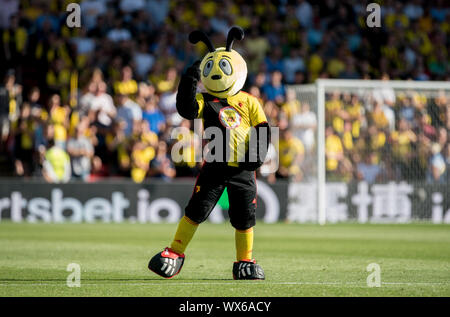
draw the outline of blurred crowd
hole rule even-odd
[[[368,28],[366,22],[368,1],[346,0],[307,1],[303,0],[253,1],[83,0],[0,0],[0,62],[3,81],[0,86],[0,175],[42,176],[50,182],[63,182],[75,179],[93,181],[106,177],[130,177],[138,183],[152,176],[164,179],[197,175],[199,164],[191,159],[193,150],[185,150],[186,162],[174,163],[169,155],[174,142],[185,142],[193,149],[198,141],[190,132],[173,141],[170,134],[175,127],[192,128],[192,122],[179,117],[175,109],[176,92],[180,74],[205,53],[205,47],[190,44],[187,39],[189,32],[198,28],[206,32],[217,47],[225,45],[227,32],[233,24],[245,29],[245,40],[234,44],[233,48],[241,52],[248,64],[249,75],[244,89],[259,98],[271,125],[280,127],[280,140],[276,146],[279,151],[279,169],[275,174],[270,167],[275,158],[273,146],[269,153],[272,158],[259,172],[271,183],[278,178],[304,179],[315,148],[317,117],[307,102],[302,104],[287,86],[314,82],[317,78],[447,80],[450,76],[449,56],[450,10],[445,0],[381,1],[381,28]],[[450,159],[448,141],[449,123],[449,99],[441,96],[417,100],[409,96],[398,96],[392,103],[376,102],[365,96],[335,92],[327,96],[327,169],[330,179],[374,179],[383,174],[384,179],[411,179],[410,175],[423,180],[438,181],[447,174]],[[81,5],[81,28],[71,28],[66,25],[67,5],[75,2]]]
[[[398,91],[387,87],[378,89],[367,90],[363,93],[335,91],[329,92],[326,97],[326,122],[325,143],[327,179],[343,181],[364,180],[370,183],[392,181],[404,181],[448,184],[450,177],[450,91],[434,91],[430,93],[425,90],[410,91]]]

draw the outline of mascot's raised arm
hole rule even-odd
[[[265,279],[264,272],[252,257],[253,245],[253,228],[255,224],[255,216],[257,197],[255,170],[263,164],[270,138],[270,128],[262,108],[257,98],[241,90],[245,83],[247,76],[246,62],[238,52],[232,49],[233,42],[244,38],[244,31],[238,27],[232,27],[228,33],[226,47],[215,48],[205,33],[201,31],[193,31],[189,36],[189,41],[194,44],[202,42],[207,46],[208,52],[201,61],[196,62],[188,68],[181,78],[178,90],[176,106],[180,115],[187,119],[202,119],[205,131],[209,128],[222,133],[219,138],[215,132],[213,139],[208,143],[209,151],[195,184],[193,193],[185,209],[185,215],[180,221],[172,244],[153,257],[149,263],[149,269],[163,277],[170,278],[176,275],[180,271],[185,259],[184,251],[191,240],[199,224],[206,220],[226,188],[228,192],[230,221],[235,230],[236,261],[232,271],[234,279]],[[207,92],[197,93],[197,86],[200,79]]]
[[[182,77],[180,83],[177,96],[177,109],[182,116],[189,119],[197,118],[199,109],[195,99],[197,84],[200,79],[208,93],[219,98],[225,98],[229,96],[233,96],[241,90],[245,83],[247,75],[247,67],[246,63],[240,54],[231,48],[235,39],[242,40],[244,36],[242,29],[233,26],[228,35],[226,48],[221,47],[216,50],[204,32],[200,31],[194,31],[189,36],[189,41],[194,44],[201,41],[206,45],[209,51],[204,57],[202,61],[198,61],[188,68],[186,72]]]

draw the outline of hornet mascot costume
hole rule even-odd
[[[221,141],[220,145],[210,150],[209,155],[215,155],[214,159],[206,158],[195,184],[192,196],[185,210],[185,216],[180,220],[172,244],[151,259],[148,266],[150,270],[165,278],[172,278],[180,272],[185,259],[185,250],[192,238],[199,224],[206,220],[226,188],[228,192],[230,221],[235,230],[236,261],[233,266],[233,278],[239,280],[261,280],[265,278],[264,272],[252,257],[253,241],[253,228],[255,224],[255,215],[257,195],[255,170],[263,164],[270,140],[270,128],[262,108],[256,97],[242,91],[247,75],[246,63],[239,53],[232,49],[233,40],[243,40],[245,34],[240,27],[232,27],[228,33],[226,47],[215,49],[207,35],[201,31],[193,31],[189,36],[189,41],[193,44],[203,42],[209,50],[201,62],[197,61],[182,75],[177,94],[176,107],[181,116],[190,120],[199,118],[203,120],[204,129],[213,128],[222,133],[223,138],[214,137],[206,146],[218,143],[212,141]],[[206,93],[197,93],[197,84],[201,79]]]

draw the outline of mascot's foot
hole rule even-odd
[[[238,262],[234,262],[233,267],[233,278],[236,280],[263,280],[265,279],[265,275],[263,269],[258,264],[257,265],[255,260],[243,260]]]
[[[148,265],[148,268],[155,273],[165,278],[171,278],[177,275],[180,271],[184,263],[185,255],[176,253],[167,247],[162,252],[155,255],[150,261]]]

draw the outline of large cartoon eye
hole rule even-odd
[[[232,72],[232,68],[230,62],[226,59],[224,58],[220,60],[219,65],[219,66],[223,72],[227,75],[230,75]]]
[[[207,62],[204,67],[203,72],[203,76],[206,77],[208,76],[212,69],[213,65],[213,61],[211,60]]]

